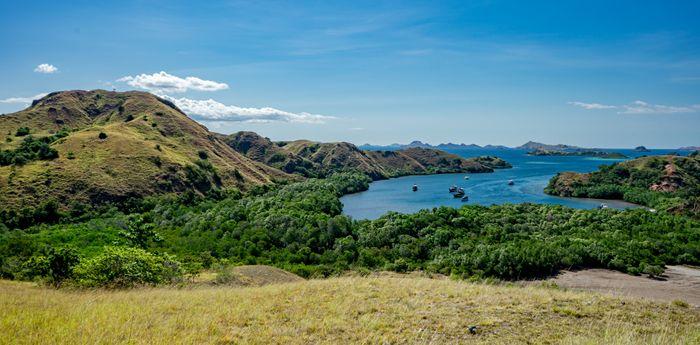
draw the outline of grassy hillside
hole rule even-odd
[[[467,159],[440,150],[416,147],[393,151],[373,151],[361,150],[354,145],[346,142],[320,143],[304,140],[275,143],[252,132],[239,132],[225,138],[226,142],[234,149],[252,159],[290,173],[295,173],[308,177],[322,177],[336,172],[350,170],[360,171],[375,179],[380,179],[408,175],[433,173],[482,172],[491,172],[495,169],[512,167],[506,162],[496,157],[483,157]]]
[[[27,109],[0,117],[0,150],[8,157],[17,156],[22,143],[61,132],[68,135],[49,143],[49,147],[56,152],[58,157],[42,159],[14,159],[0,167],[0,196],[5,210],[18,210],[32,207],[48,199],[54,199],[66,206],[72,203],[95,204],[154,194],[192,190],[204,193],[216,187],[240,187],[268,183],[276,178],[285,178],[284,173],[249,159],[235,151],[201,125],[190,119],[171,103],[145,92],[112,92],[97,90],[56,92],[36,101]]]
[[[137,289],[125,291],[69,291],[40,288],[28,283],[0,281],[0,344],[233,344],[384,343],[553,344],[694,344],[700,342],[700,311],[677,304],[662,304],[540,287],[497,286],[405,276],[384,276],[372,278],[347,277],[244,288],[213,287],[188,289],[168,288]],[[469,331],[470,326],[476,326],[474,333]]]
[[[682,212],[697,216],[700,215],[700,156],[694,154],[687,157],[670,155],[643,157],[602,167],[598,171],[583,174],[570,172],[560,173],[550,180],[545,192],[555,195],[571,197],[584,197],[608,199],[619,199],[652,207],[677,212]]]

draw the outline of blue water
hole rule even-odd
[[[428,209],[439,206],[459,207],[466,203],[448,193],[449,186],[456,185],[463,188],[469,197],[468,204],[476,204],[485,205],[528,202],[532,203],[555,204],[584,209],[594,208],[605,202],[609,207],[616,208],[636,207],[635,205],[619,201],[557,197],[544,194],[543,190],[551,178],[558,172],[566,171],[587,172],[597,170],[600,165],[613,163],[621,160],[590,157],[556,156],[529,156],[523,150],[447,150],[466,158],[485,155],[497,156],[511,163],[514,168],[497,170],[493,173],[469,174],[453,174],[410,176],[373,182],[368,191],[347,195],[341,198],[344,213],[355,219],[375,219],[389,211],[412,213],[422,209]],[[655,150],[645,153],[622,149],[608,149],[607,151],[621,152],[631,158],[647,155],[665,154],[679,151],[669,150]],[[420,189],[415,193],[410,189],[415,183]],[[506,183],[511,179],[516,183],[512,187]],[[468,175],[469,181],[463,178]],[[683,155],[688,152],[678,152]]]

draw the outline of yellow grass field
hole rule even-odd
[[[255,287],[203,286],[184,288],[147,288],[122,291],[86,291],[54,290],[27,283],[0,281],[0,344],[294,344],[327,343],[401,344],[410,343],[524,344],[700,344],[700,310],[678,303],[664,304],[535,286],[526,287],[479,284],[457,281],[395,275],[372,277],[344,277]],[[471,325],[478,326],[475,335],[468,332]]]

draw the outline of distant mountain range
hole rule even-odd
[[[419,141],[413,141],[408,144],[401,144],[395,143],[388,145],[374,145],[367,143],[358,147],[362,149],[367,150],[393,150],[411,148],[427,148],[444,150],[447,149],[471,149],[478,150],[482,149],[486,150],[507,149],[511,149],[510,147],[499,145],[488,145],[482,146],[475,144],[466,144],[462,143],[458,144],[452,143],[442,143],[437,145],[433,145]]]
[[[593,151],[600,152],[605,150],[598,148],[589,148],[563,144],[546,144],[533,141],[529,141],[522,145],[515,147],[510,147],[502,145],[486,145],[482,146],[475,144],[468,144],[462,143],[458,144],[452,143],[442,143],[437,145],[433,145],[416,140],[406,144],[395,143],[388,145],[374,145],[367,143],[359,146],[360,149],[367,150],[394,150],[417,147],[439,149],[443,150],[456,149],[487,150],[511,149],[528,151],[569,152]],[[700,146],[687,146],[678,148],[679,151],[696,151],[700,150]],[[641,152],[651,152],[645,146],[638,146],[632,149]]]
[[[400,144],[396,143],[388,145],[379,145],[365,144],[360,146],[361,149],[370,150],[388,149],[392,150],[419,147],[422,148],[429,148],[445,150],[448,149],[462,149],[485,150],[513,149],[532,151],[568,151],[591,150],[595,150],[590,148],[585,148],[561,144],[553,145],[530,141],[520,146],[514,147],[509,147],[502,145],[488,145],[482,146],[475,144],[468,144],[462,143],[458,144],[452,143],[442,143],[437,145],[433,145],[416,140],[411,142],[408,144]]]

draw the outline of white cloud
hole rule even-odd
[[[39,65],[34,69],[34,72],[47,74],[51,74],[57,72],[58,68],[53,65],[44,63]]]
[[[223,104],[212,99],[204,100],[196,100],[185,98],[177,98],[164,95],[159,96],[173,102],[184,112],[195,119],[209,122],[213,121],[218,122],[256,122],[260,123],[275,122],[308,123],[320,124],[335,117],[302,112],[300,113],[293,113],[269,107],[259,108],[247,108]]]
[[[687,113],[700,112],[700,104],[688,106],[672,106],[655,104],[651,104],[643,101],[637,100],[630,104],[617,106],[613,105],[607,105],[596,103],[572,102],[568,102],[568,104],[588,110],[615,109],[620,109],[617,114],[664,114]]]
[[[9,104],[16,103],[27,104],[32,102],[34,100],[39,99],[44,97],[48,94],[46,93],[42,93],[31,97],[13,97],[0,100],[0,103],[11,103]]]
[[[617,108],[616,106],[600,104],[598,103],[587,103],[575,101],[571,102],[568,102],[568,104],[583,108],[588,110],[603,109],[612,109]]]
[[[671,106],[654,104],[650,104],[646,102],[637,100],[631,104],[623,106],[621,107],[625,110],[618,113],[623,114],[663,114],[686,113],[691,113],[695,112],[700,111],[700,105],[684,106]]]
[[[189,90],[204,91],[217,91],[230,88],[227,84],[209,80],[205,80],[195,77],[189,77],[181,78],[162,71],[161,72],[152,74],[142,74],[134,76],[126,76],[116,80],[119,82],[124,82],[131,86],[162,93],[181,93]]]

